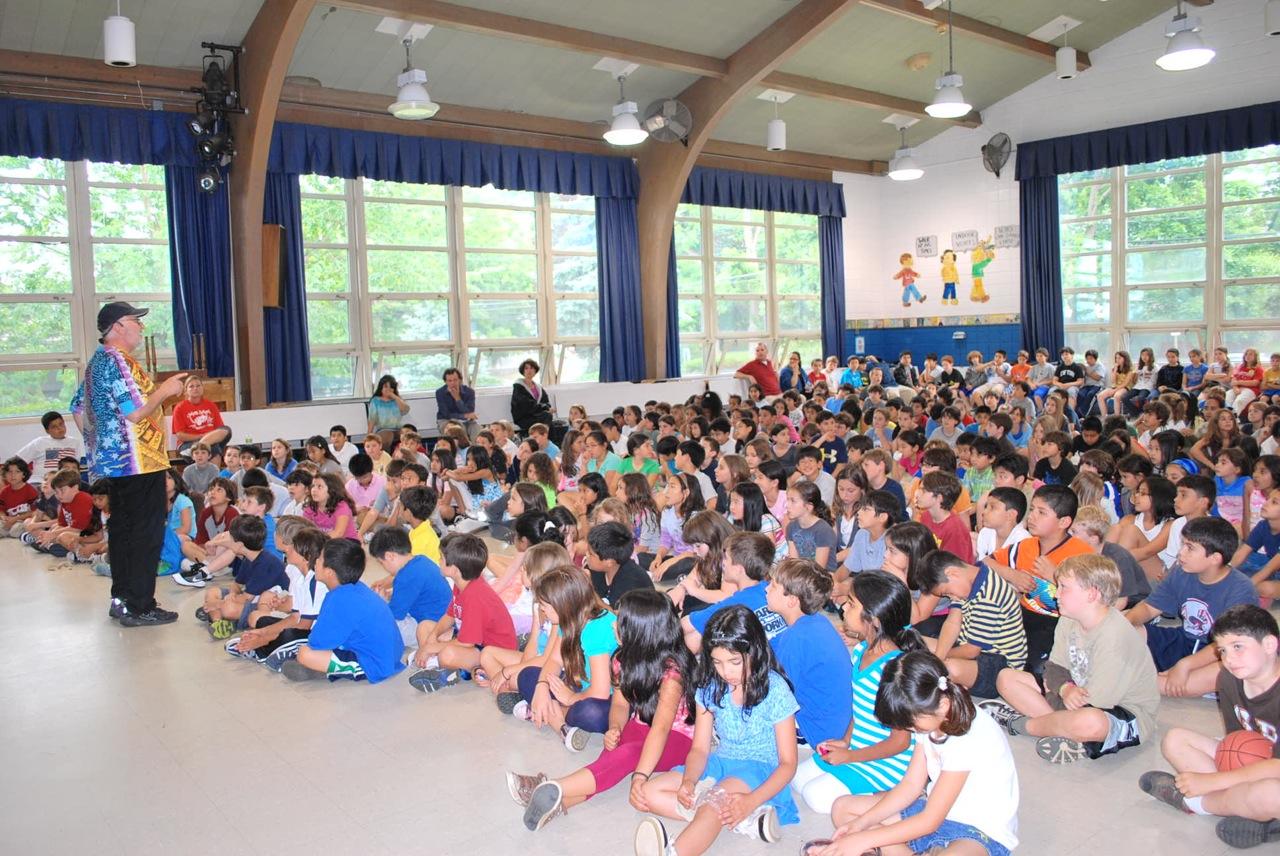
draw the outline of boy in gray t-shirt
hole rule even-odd
[[[211,450],[206,444],[196,443],[190,448],[190,453],[194,462],[183,469],[182,479],[187,493],[202,496],[208,489],[214,478],[218,477],[220,471],[218,467],[210,462]]]

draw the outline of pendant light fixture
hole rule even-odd
[[[638,107],[636,102],[627,100],[625,96],[625,75],[619,75],[617,79],[619,84],[619,100],[612,109],[613,118],[609,130],[604,132],[603,137],[610,145],[625,146],[637,145],[648,138],[648,133],[640,124],[638,117]]]
[[[1201,24],[1199,17],[1187,16],[1182,9],[1182,1],[1178,0],[1175,16],[1165,29],[1165,34],[1168,40],[1165,52],[1155,63],[1162,69],[1168,71],[1182,71],[1195,69],[1207,64],[1213,59],[1215,52],[1212,48],[1206,46],[1200,36]]]
[[[1058,79],[1066,80],[1075,78],[1078,74],[1077,53],[1075,48],[1066,44],[1066,29],[1070,24],[1064,24],[1063,45],[1057,49],[1055,56],[1056,75]]]
[[[963,117],[971,111],[971,106],[965,99],[961,89],[963,82],[962,76],[954,71],[954,53],[952,15],[952,2],[948,0],[947,26],[948,44],[948,71],[936,80],[935,87],[937,91],[932,101],[925,109],[931,117],[951,119]]]
[[[776,95],[773,99],[775,116],[767,123],[766,140],[765,150],[773,152],[786,150],[787,146],[786,127],[785,121],[778,116],[779,106],[779,99]]]
[[[427,79],[426,71],[413,67],[410,54],[412,39],[407,37],[403,40],[406,56],[406,65],[404,70],[397,78],[398,93],[396,101],[389,106],[388,110],[396,118],[404,120],[418,120],[429,119],[438,112],[440,106],[432,101],[425,86]]]
[[[919,166],[914,157],[914,150],[907,146],[906,137],[906,126],[901,126],[899,130],[901,135],[901,146],[896,151],[890,162],[887,174],[890,179],[896,181],[909,181],[918,179],[923,176],[923,169]]]
[[[117,13],[105,19],[103,25],[104,63],[114,67],[136,67],[136,48],[135,27],[133,22],[121,14],[120,0],[117,0]]]

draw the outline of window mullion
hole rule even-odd
[[[1223,273],[1222,214],[1223,209],[1221,188],[1222,166],[1222,154],[1216,153],[1206,157],[1205,172],[1206,208],[1207,224],[1206,273],[1204,288],[1205,345],[1210,346],[1223,341],[1221,334],[1222,321],[1225,316],[1225,298]]]
[[[1128,316],[1127,284],[1125,280],[1125,256],[1127,252],[1127,231],[1125,189],[1123,167],[1117,167],[1112,169],[1112,254],[1111,301],[1112,309],[1109,328],[1112,351],[1128,348],[1124,339],[1124,332]]]
[[[96,328],[97,304],[93,262],[94,249],[91,234],[91,208],[89,196],[87,161],[66,162],[69,249],[71,254],[73,351],[76,356],[78,368],[83,369],[96,346],[96,336],[90,335]]]
[[[357,398],[370,398],[372,381],[372,357],[369,344],[372,340],[371,323],[371,304],[368,294],[368,281],[366,221],[364,203],[363,180],[356,178],[345,180],[345,195],[348,209],[349,303],[350,344],[354,355],[354,373],[353,392]]]
[[[547,357],[541,362],[548,365],[545,382],[553,384],[559,382],[560,360],[556,359],[556,331],[554,305],[552,295],[552,277],[549,194],[538,191],[535,195],[535,244],[537,256],[536,273],[537,278],[535,306],[539,316],[538,326],[543,352]]]
[[[454,353],[453,364],[463,366],[468,384],[474,384],[475,367],[470,364],[470,339],[468,293],[465,287],[464,254],[464,244],[462,222],[461,187],[447,187],[446,192],[446,225],[449,248],[450,292],[451,296],[450,319],[457,348]]]

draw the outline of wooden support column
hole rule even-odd
[[[674,228],[675,210],[693,166],[710,137],[711,132],[733,103],[814,37],[828,27],[860,0],[804,0],[733,54],[727,61],[727,74],[722,78],[702,77],[677,97],[691,109],[695,125],[687,144],[645,142],[637,158],[641,182],[637,213],[640,256],[642,310],[647,377],[666,378],[667,288],[669,250]]]
[[[246,115],[230,117],[238,153],[230,172],[230,206],[236,337],[239,356],[240,407],[259,408],[267,405],[267,394],[262,285],[262,233],[265,180],[269,148],[283,82],[295,48],[316,0],[266,0],[244,38],[240,64],[241,101],[249,111]]]

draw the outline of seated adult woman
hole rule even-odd
[[[399,396],[397,379],[388,374],[379,378],[375,386],[375,394],[367,404],[368,426],[368,434],[377,434],[382,437],[384,448],[391,448],[396,440],[403,418],[409,411],[409,405]]]
[[[179,454],[186,456],[192,446],[198,442],[209,446],[214,456],[220,456],[231,435],[231,429],[224,424],[218,406],[213,402],[204,399],[203,379],[195,375],[188,375],[184,385],[184,398],[175,405],[172,416],[172,432],[178,443]]]
[[[536,383],[534,379],[540,370],[539,364],[532,359],[527,359],[520,364],[518,371],[522,378],[514,383],[511,401],[511,410],[512,420],[524,433],[534,424],[539,423],[552,426],[554,410],[551,406],[548,394],[545,388]]]

